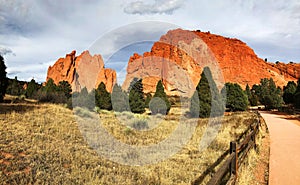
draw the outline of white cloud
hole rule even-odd
[[[160,36],[164,34],[169,30],[179,28],[179,26],[172,24],[164,22],[154,21],[145,21],[143,22],[139,22],[120,27],[109,32],[103,35],[94,42],[89,48],[90,52],[94,54],[101,53],[105,61],[112,55],[122,48],[138,43],[150,41],[153,42],[159,40]],[[124,59],[128,60],[129,58]]]
[[[300,44],[300,4],[298,0],[266,0],[262,1],[250,0],[231,0],[227,1],[219,0],[153,0],[149,1],[125,0],[113,0],[109,1],[99,0],[42,0],[28,0],[24,1],[14,0],[0,0],[0,45],[7,55],[4,56],[7,68],[11,75],[17,74],[18,78],[26,80],[33,77],[37,78],[40,82],[45,80],[48,64],[53,64],[57,59],[74,50],[79,54],[90,47],[95,41],[112,32],[117,28],[121,28],[117,34],[108,36],[106,41],[102,43],[102,50],[95,51],[107,58],[130,43],[146,40],[156,41],[170,28],[158,26],[149,27],[143,26],[122,31],[122,27],[133,23],[147,21],[160,21],[178,25],[184,29],[198,29],[230,37],[235,37],[242,40],[252,47],[261,58],[267,58],[271,60],[293,61],[298,62],[300,58],[299,48]],[[128,58],[124,57],[123,61],[127,62]],[[10,50],[17,55],[11,55]]]
[[[164,14],[173,14],[174,11],[182,7],[183,5],[183,0],[156,0],[151,4],[147,4],[143,1],[137,1],[129,3],[124,9],[124,12],[130,14]]]

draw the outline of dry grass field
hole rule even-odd
[[[195,131],[187,144],[176,154],[167,159],[157,163],[141,166],[135,166],[123,165],[109,160],[101,156],[87,144],[80,130],[72,111],[61,105],[45,104],[0,104],[0,184],[144,184],[191,184],[228,149],[230,141],[237,139],[257,117],[254,113],[244,112],[227,115],[222,118],[222,125],[215,140],[203,151],[199,153],[199,143],[208,123],[208,119],[199,119]],[[136,115],[126,112],[116,114],[106,111],[98,111],[103,125],[109,133],[122,142],[132,145],[148,145],[158,143],[166,138],[176,127],[179,121],[176,109],[171,110],[170,114],[156,124],[155,119],[161,120],[159,115],[155,118],[151,118],[147,115]],[[203,185],[209,180],[210,174],[202,181]],[[82,110],[75,110],[79,114],[89,114]],[[148,130],[137,130],[133,128],[144,129]]]

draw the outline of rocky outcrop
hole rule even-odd
[[[47,77],[47,82],[51,77],[57,85],[62,80],[68,81],[71,85],[73,91],[79,91],[83,88],[86,87],[89,91],[98,86],[103,81],[108,91],[111,92],[113,86],[116,82],[116,72],[111,69],[105,69],[103,60],[101,56],[97,55],[91,56],[89,52],[85,51],[78,56],[76,56],[76,51],[72,51],[69,55],[68,53],[65,58],[61,58],[56,61],[54,65],[48,68]]]
[[[282,63],[274,64],[266,62],[258,57],[251,48],[241,41],[237,39],[227,38],[207,32],[195,31],[191,31],[176,29],[169,32],[161,37],[159,41],[154,43],[150,52],[146,52],[142,55],[135,53],[129,60],[127,70],[127,75],[123,85],[124,90],[128,88],[133,78],[143,78],[144,92],[155,92],[156,83],[162,78],[166,90],[168,95],[177,95],[190,96],[199,81],[203,67],[209,66],[213,74],[213,76],[219,88],[226,82],[232,82],[240,84],[244,89],[247,83],[251,86],[259,83],[262,78],[273,78],[277,85],[282,86],[286,85],[289,80],[297,80],[300,76],[300,64],[286,64]]]
[[[300,76],[300,64],[287,64],[281,63],[275,64],[267,62],[257,56],[253,50],[243,42],[237,39],[232,39],[208,33],[208,32],[197,32],[193,32],[198,35],[208,46],[211,50],[218,61],[219,64],[226,82],[234,82],[239,83],[243,88],[248,84],[252,86],[254,84],[258,84],[262,78],[273,78],[277,85],[282,87],[288,83],[286,82],[293,80],[297,80]]]
[[[299,79],[300,75],[300,64],[291,62],[287,64],[281,62],[277,62],[274,64],[275,63],[270,63],[271,66],[277,69],[277,70],[279,74],[284,76],[284,78],[293,80],[294,79]]]

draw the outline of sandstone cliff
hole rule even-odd
[[[208,66],[212,69],[213,76],[219,87],[226,82],[234,82],[240,84],[243,88],[248,84],[251,86],[259,83],[262,78],[273,78],[277,85],[282,86],[286,85],[289,80],[297,80],[300,76],[300,64],[286,64],[282,63],[274,64],[266,62],[258,57],[251,48],[241,41],[237,39],[228,38],[208,33],[210,32],[191,31],[176,29],[169,32],[161,37],[159,41],[154,43],[150,52],[146,52],[142,55],[135,53],[129,60],[127,70],[127,75],[123,85],[123,89],[128,89],[130,83],[134,77],[143,78],[144,88],[144,92],[155,92],[155,87],[158,80],[162,79],[166,90],[169,95],[178,94],[186,96],[190,96],[199,80],[203,67]]]
[[[76,56],[76,51],[72,51],[69,55],[68,53],[65,58],[58,59],[54,65],[48,68],[47,77],[47,82],[51,77],[57,85],[62,80],[68,81],[71,85],[73,91],[79,91],[83,88],[86,87],[89,91],[98,86],[103,81],[108,91],[111,92],[113,86],[116,82],[116,72],[111,69],[105,69],[103,60],[101,56],[97,55],[91,56],[89,52],[85,51],[78,56]]]

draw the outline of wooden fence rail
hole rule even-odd
[[[238,176],[238,171],[239,167],[242,163],[246,157],[251,148],[256,148],[256,144],[255,139],[256,135],[258,132],[260,123],[260,119],[258,119],[258,121],[253,124],[250,125],[250,132],[241,143],[237,144],[237,142],[236,141],[230,142],[230,154],[229,156],[223,163],[216,173],[215,173],[207,184],[210,185],[219,185],[221,182],[224,183],[224,179],[229,173],[229,179],[226,184],[235,184],[236,180]]]

